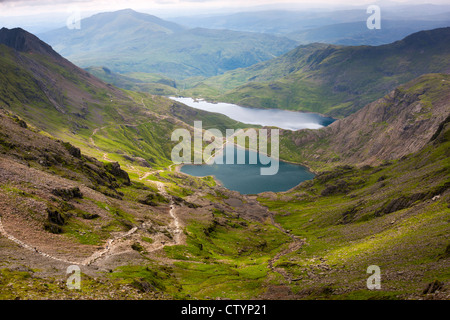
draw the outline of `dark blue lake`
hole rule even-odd
[[[239,149],[245,152],[246,159],[245,164],[237,164],[237,156],[238,148],[233,145],[227,145],[223,152],[216,157],[224,157],[224,164],[228,148],[234,148],[234,164],[190,165],[183,165],[180,171],[186,174],[199,177],[210,176],[214,176],[225,188],[237,191],[243,194],[255,194],[268,191],[277,192],[281,192],[286,191],[294,187],[303,181],[313,179],[315,175],[306,168],[302,166],[281,161],[280,160],[277,174],[273,175],[261,175],[260,171],[261,167],[270,167],[272,164],[263,165],[260,160],[265,163],[266,156],[252,151]],[[258,164],[249,164],[249,158],[252,153],[257,156]]]

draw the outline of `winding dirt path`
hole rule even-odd
[[[96,252],[82,262],[81,264],[86,266],[91,264],[102,257],[111,255],[110,252],[115,244],[120,240],[125,238],[131,235],[136,232],[138,228],[136,226],[128,231],[128,232],[123,235],[107,240],[106,244],[103,250],[99,251]]]
[[[120,245],[122,241],[134,234],[139,228],[136,226],[131,229],[127,232],[123,234],[107,240],[103,248],[95,252],[90,256],[82,261],[72,261],[67,259],[59,258],[41,251],[37,248],[26,243],[9,234],[5,229],[0,216],[0,234],[25,249],[40,255],[43,257],[71,265],[88,266],[92,265],[95,262],[100,259],[117,254],[112,252],[114,248]],[[176,214],[176,206],[171,196],[166,191],[164,183],[158,181],[157,184],[158,189],[165,197],[170,199],[170,207],[169,214],[173,220],[170,224],[172,226],[173,242],[166,243],[162,242],[161,245],[152,248],[149,252],[158,251],[166,246],[182,244],[182,234],[183,232],[180,220]],[[140,227],[144,227],[145,223]]]
[[[291,276],[282,268],[275,267],[275,263],[282,258],[282,257],[298,250],[305,244],[304,240],[298,237],[291,234],[282,227],[279,223],[275,222],[273,215],[271,215],[271,220],[272,224],[276,227],[282,232],[289,236],[292,240],[287,249],[285,249],[276,254],[273,258],[268,261],[268,267],[271,271],[276,272],[283,276],[286,281],[290,284],[293,280]]]
[[[94,140],[93,138],[98,132],[98,131],[103,129],[107,127],[105,126],[106,127],[97,128],[93,130],[93,132],[89,138],[90,144],[97,150],[101,152],[102,150],[96,145]],[[115,162],[114,161],[108,158],[108,153],[103,153],[102,157],[104,161],[113,162]]]
[[[157,181],[157,185],[158,189],[163,196],[170,199],[170,209],[169,213],[172,218],[173,218],[174,232],[174,240],[176,245],[180,244],[182,243],[181,239],[182,231],[181,224],[179,219],[175,212],[176,208],[175,209],[175,204],[172,197],[166,191],[164,183]]]
[[[41,251],[35,247],[31,246],[16,238],[10,234],[6,232],[3,225],[0,216],[0,234],[4,236],[8,239],[14,242],[23,248],[38,254],[46,258],[48,258],[61,262],[73,265],[78,265],[79,263],[80,262],[75,262],[50,255]]]

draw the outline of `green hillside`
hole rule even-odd
[[[360,109],[365,105],[383,96],[397,86],[426,73],[448,72],[450,65],[450,49],[449,45],[450,27],[420,32],[388,45],[347,47],[322,44],[314,44],[301,46],[278,58],[249,67],[228,72],[223,75],[205,80],[185,92],[185,95],[200,96],[215,100],[236,103],[240,105],[263,108],[280,108],[284,109],[316,112],[338,117],[346,116]]]
[[[203,128],[244,128],[242,124],[222,116],[193,109],[160,96],[120,89],[105,83],[61,57],[42,41],[21,29],[1,29],[0,34],[0,260],[0,299],[186,299],[449,299],[450,140],[450,76],[446,74],[425,74],[391,90],[353,114],[319,130],[281,131],[281,158],[306,165],[316,172],[316,177],[286,192],[245,195],[225,189],[212,177],[195,178],[176,171],[170,161],[171,133],[176,128],[192,129],[193,120],[203,120]],[[298,48],[306,55],[284,57],[308,65],[310,74],[321,74],[327,66],[340,70],[333,61],[352,51],[359,62],[380,59],[376,53],[364,59],[361,55],[390,48],[393,61],[399,58],[393,47],[344,48],[315,45]],[[447,63],[437,49],[446,47],[441,33],[427,32],[390,46],[408,47],[417,60],[417,52],[429,50],[439,56],[415,61],[418,73],[428,69],[433,62],[439,70]],[[71,290],[66,286],[68,265],[81,265],[82,279],[80,290]],[[381,271],[381,289],[369,291],[367,267],[377,265]],[[275,68],[270,61],[259,75],[270,79],[272,66],[277,76],[297,74],[286,67]],[[145,81],[169,80],[137,73],[128,76]],[[357,80],[359,73],[349,65]]]
[[[105,67],[87,67],[85,70],[107,83],[110,83],[116,86],[127,90],[145,92],[152,94],[167,96],[173,96],[177,94],[176,84],[175,81],[163,76],[156,74],[142,73],[118,74]]]
[[[285,53],[295,47],[296,42],[287,38],[255,33],[224,30],[212,30],[199,28],[187,29],[171,22],[165,21],[153,16],[136,12],[131,10],[122,10],[117,12],[98,14],[83,20],[83,27],[78,30],[70,30],[63,28],[40,35],[42,39],[54,47],[56,51],[81,67],[104,66],[118,73],[138,72],[155,73],[178,79],[194,76],[214,76],[233,69],[249,66],[262,61],[270,59]]]
[[[219,114],[213,114],[191,108],[162,97],[122,90],[106,84],[83,70],[78,68],[52,51],[54,56],[40,54],[36,52],[41,44],[37,38],[17,28],[10,31],[5,29],[4,33],[18,32],[33,44],[25,53],[0,44],[0,64],[3,71],[0,75],[1,86],[0,104],[22,117],[35,127],[65,141],[75,143],[86,153],[102,159],[127,162],[131,165],[144,159],[148,166],[160,168],[170,165],[171,150],[174,144],[170,139],[172,132],[178,127],[190,129],[195,120],[202,120],[205,128],[242,128],[246,126]]]
[[[278,195],[268,194],[258,197],[261,202],[277,213],[275,220],[295,235],[304,239],[306,243],[302,249],[285,256],[275,266],[284,270],[291,281],[290,288],[299,298],[311,299],[422,299],[433,292],[436,299],[449,299],[443,287],[449,281],[448,264],[450,245],[448,220],[450,216],[450,126],[447,118],[425,148],[419,152],[376,167],[367,166],[358,169],[352,166],[336,167],[320,174],[312,182],[305,182],[290,192]],[[365,272],[370,265],[378,265],[381,270],[381,290],[367,290],[366,279],[370,276]]]

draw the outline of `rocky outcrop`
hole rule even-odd
[[[16,28],[12,29],[2,28],[0,31],[0,43],[12,48],[20,52],[32,53],[36,53],[44,55],[48,55],[53,57],[57,59],[63,59],[58,53],[53,50],[51,46],[42,41],[35,36],[20,28]]]
[[[450,75],[440,74],[429,74],[420,77],[403,86],[399,87],[383,98],[371,103],[351,116],[337,121],[327,127],[317,131],[300,131],[292,134],[285,132],[298,148],[307,161],[321,161],[328,162],[335,161],[339,163],[364,165],[379,164],[384,161],[397,159],[420,150],[442,129],[443,124],[450,115]]]

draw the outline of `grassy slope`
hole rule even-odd
[[[5,256],[0,269],[1,299],[83,298],[96,299],[178,299],[218,297],[229,298],[252,298],[263,292],[268,284],[280,279],[267,266],[269,260],[289,243],[289,237],[267,221],[256,221],[241,217],[231,209],[219,210],[213,208],[200,211],[192,209],[186,226],[187,246],[166,247],[164,255],[176,261],[170,262],[146,255],[145,250],[136,253],[139,258],[127,259],[110,273],[98,273],[93,277],[82,273],[82,291],[70,290],[64,284],[65,271],[53,268],[51,272],[44,266],[39,267],[26,259],[21,262],[19,270],[11,256]],[[30,228],[28,222],[32,221],[33,234],[40,231],[45,238],[44,226],[47,220],[45,208],[55,208],[65,219],[58,232],[49,241],[81,248],[101,245],[117,232],[126,232],[144,220],[153,228],[141,229],[141,244],[150,243],[161,233],[170,238],[171,234],[164,230],[168,219],[160,212],[165,212],[167,205],[160,196],[156,206],[143,206],[139,201],[145,198],[149,193],[158,194],[153,180],[164,181],[170,195],[186,197],[201,189],[210,203],[224,207],[224,200],[232,196],[229,191],[216,187],[213,179],[188,177],[171,172],[155,173],[147,179],[139,180],[131,173],[131,184],[109,173],[106,165],[82,154],[76,157],[69,152],[71,146],[53,138],[44,136],[35,128],[24,128],[25,122],[14,115],[0,111],[0,158],[4,161],[14,161],[15,165],[22,166],[25,176],[30,175],[41,177],[32,183],[18,179],[7,180],[9,175],[0,177],[9,181],[0,185],[3,206],[15,204],[19,216],[24,220],[24,227]],[[48,187],[55,188],[61,183],[73,185],[83,184],[83,195],[72,199],[65,199],[49,192]],[[10,243],[6,241],[4,250],[9,250]],[[153,289],[143,289],[143,283]],[[27,210],[30,201],[34,205]],[[16,247],[13,252],[22,252]],[[51,184],[48,179],[56,179]]]
[[[152,94],[167,96],[172,96],[177,95],[176,82],[164,76],[156,74],[140,73],[131,73],[124,75],[112,72],[108,69],[103,67],[90,67],[85,69],[93,75],[106,82],[127,90],[146,92]]]
[[[265,108],[279,108],[324,113],[335,116],[343,116],[348,115],[363,107],[364,105],[381,97],[397,86],[425,73],[436,72],[447,72],[449,67],[449,47],[447,39],[450,32],[450,27],[428,31],[423,31],[391,44],[375,47],[367,46],[349,47],[315,44],[300,47],[276,59],[247,68],[231,71],[223,75],[200,82],[196,87],[186,90],[188,94],[236,103],[246,106]]]
[[[189,126],[169,114],[175,113],[187,123],[200,119],[204,119],[204,127],[237,128],[240,124],[218,115],[194,110],[160,97],[139,93],[121,91],[101,84],[95,79],[79,73],[77,68],[70,73],[65,62],[59,62],[34,54],[21,54],[3,46],[1,50],[2,76],[2,107],[16,113],[32,127],[31,131],[15,126],[15,130],[23,130],[33,137],[29,146],[21,145],[20,134],[13,134],[18,139],[11,142],[9,129],[1,135],[1,152],[9,158],[56,177],[65,177],[71,183],[84,183],[88,187],[116,197],[105,202],[86,196],[68,204],[43,194],[42,187],[18,183],[2,185],[2,191],[9,201],[17,201],[23,205],[30,197],[44,206],[60,207],[69,218],[60,235],[80,245],[99,245],[114,232],[128,230],[142,217],[136,216],[139,206],[136,202],[152,190],[157,193],[153,180],[164,181],[172,195],[185,197],[202,188],[210,201],[222,203],[228,196],[214,190],[216,184],[210,178],[198,179],[185,177],[169,172],[154,173],[141,182],[138,176],[149,169],[132,160],[141,156],[153,166],[165,166],[169,165],[170,134],[175,127]],[[126,288],[132,298],[142,297],[157,298],[153,292],[140,292],[138,281],[143,279],[156,287],[156,291],[167,297],[179,298],[217,296],[227,297],[231,289],[239,287],[233,294],[232,298],[248,298],[260,294],[267,284],[278,277],[267,268],[267,261],[283,248],[288,239],[286,235],[268,223],[248,221],[226,211],[215,211],[202,220],[192,219],[187,227],[188,245],[167,249],[167,255],[184,261],[168,267],[151,260],[144,264],[123,266],[105,280],[85,278],[89,285],[80,292],[71,292],[60,286],[60,276],[36,280],[32,276],[37,270],[19,271],[1,269],[0,282],[4,284],[15,283],[2,292],[1,298],[22,297],[94,297],[93,287],[104,298],[127,298],[118,291]],[[132,185],[114,185],[115,193],[107,186],[98,185],[92,172],[82,171],[88,164],[74,163],[63,147],[50,134],[70,142],[101,160],[105,152],[108,160],[117,160],[129,171]],[[111,219],[101,220],[88,218],[89,214],[96,212],[106,213]],[[40,149],[40,134],[47,143],[44,151]],[[57,87],[48,86],[48,76],[56,80]],[[165,223],[152,213],[151,218],[161,225]],[[43,91],[42,86],[55,90],[53,94]],[[101,177],[108,174],[99,169]],[[33,72],[28,69],[30,64],[34,65]],[[101,168],[104,164],[94,161]],[[82,96],[73,95],[74,90]],[[222,276],[216,278],[218,270]],[[74,99],[81,98],[82,104]]]
[[[19,115],[36,127],[54,136],[77,145],[87,154],[102,158],[107,154],[109,159],[126,163],[133,164],[133,158],[143,158],[153,167],[169,166],[171,149],[175,144],[170,141],[171,134],[177,128],[190,128],[195,120],[202,120],[205,128],[216,127],[220,129],[229,128],[242,128],[246,126],[224,116],[196,110],[162,97],[147,94],[121,90],[105,84],[65,60],[57,60],[37,54],[25,53],[18,53],[7,47],[1,46],[0,62],[2,66],[0,103],[8,109]]]
[[[358,169],[348,166],[338,167],[319,175],[312,181],[303,183],[292,191],[284,194],[260,196],[259,200],[277,213],[276,221],[296,235],[306,239],[307,245],[300,250],[284,258],[277,265],[301,280],[292,284],[292,290],[305,297],[350,298],[403,298],[407,296],[419,297],[427,284],[435,280],[448,282],[450,276],[448,272],[449,228],[447,222],[450,216],[450,152],[450,129],[448,121],[437,136],[420,152],[378,167],[365,167]],[[381,266],[382,278],[382,290],[372,292],[366,289],[366,270],[369,265]]]

